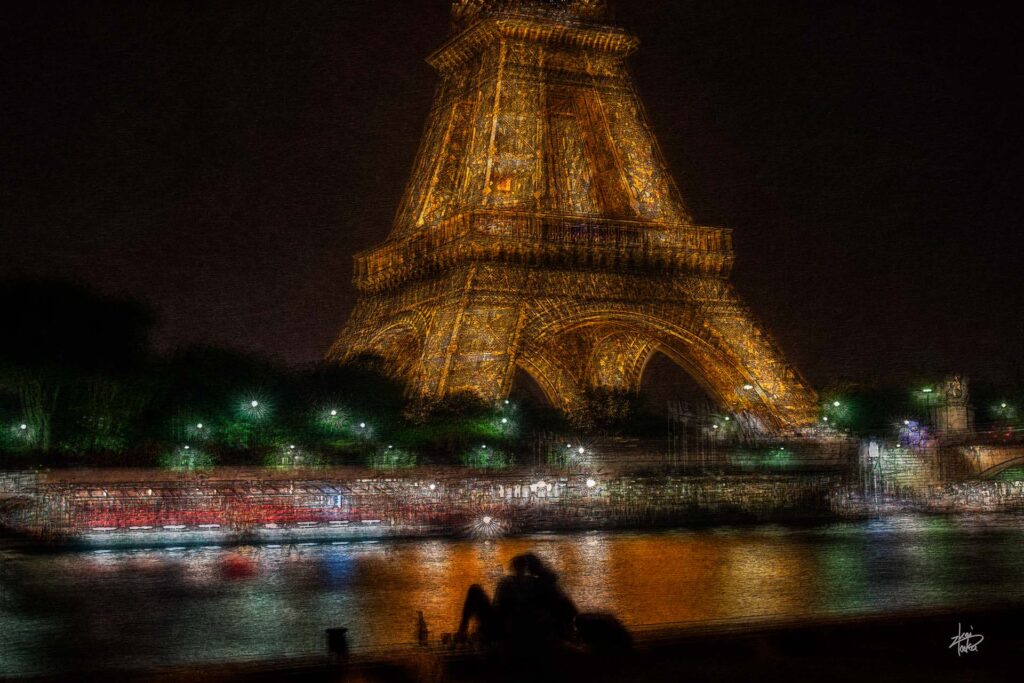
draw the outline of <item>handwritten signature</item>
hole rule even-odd
[[[958,634],[951,638],[952,642],[949,647],[950,649],[956,647],[958,657],[964,653],[977,652],[979,644],[984,641],[984,636],[980,634],[976,634],[971,631],[963,632],[962,625],[958,623]],[[973,625],[969,628],[973,629]]]

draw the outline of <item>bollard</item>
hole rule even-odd
[[[418,643],[421,647],[425,647],[429,645],[429,629],[422,611],[418,611],[417,628],[417,639]]]
[[[328,651],[335,661],[339,663],[343,663],[347,661],[349,653],[347,638],[347,633],[348,629],[343,627],[326,629],[327,643]]]

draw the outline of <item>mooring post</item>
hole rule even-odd
[[[326,629],[327,643],[328,651],[335,662],[341,664],[347,662],[349,653],[347,638],[347,633],[348,629],[344,627]]]

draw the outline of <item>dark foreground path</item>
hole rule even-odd
[[[542,657],[488,656],[432,650],[410,650],[354,660],[343,666],[322,660],[285,661],[253,667],[242,665],[140,672],[97,673],[82,680],[254,682],[287,681],[403,683],[409,682],[444,683],[575,681],[627,682],[690,681],[788,681],[819,680],[842,681],[997,681],[1020,680],[1024,666],[1024,608],[1017,606],[970,610],[912,613],[856,619],[851,617],[827,619],[812,622],[738,623],[636,632],[636,644],[631,655],[607,660],[574,652]],[[966,630],[983,636],[975,651],[957,654],[953,638]]]

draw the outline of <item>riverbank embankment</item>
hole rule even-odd
[[[796,680],[871,681],[1004,681],[1018,678],[1020,652],[1024,651],[1024,606],[992,606],[955,610],[919,611],[882,615],[845,614],[807,620],[738,621],[669,625],[635,630],[633,652],[610,660],[584,652],[488,654],[434,646],[410,646],[385,652],[363,653],[340,662],[327,656],[293,660],[138,671],[116,671],[118,680],[165,682],[188,680],[214,683],[293,681],[388,683],[498,683],[584,680],[600,683],[703,681],[792,681]],[[76,680],[109,680],[110,672],[90,672]]]

